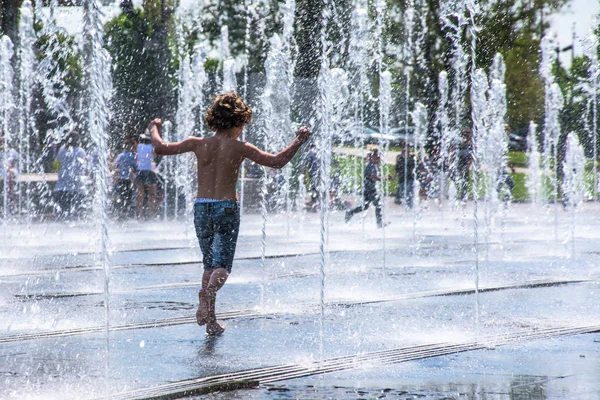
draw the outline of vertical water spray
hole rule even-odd
[[[596,202],[598,199],[598,182],[599,178],[598,163],[598,89],[600,82],[600,65],[598,57],[598,39],[596,35],[590,34],[583,44],[583,51],[589,60],[590,64],[588,71],[588,78],[583,87],[584,91],[588,94],[589,98],[586,105],[586,110],[585,127],[593,147],[592,153],[593,159],[593,171],[592,175],[593,181],[593,188],[592,197]]]
[[[243,72],[242,95],[244,100],[248,101],[247,95],[248,93],[248,75],[249,55],[250,35],[251,27],[253,23],[252,0],[244,0],[244,8],[246,15],[244,39],[244,57]],[[239,201],[241,214],[244,214],[245,204],[245,191],[246,169],[246,162],[244,159],[240,166],[240,178]],[[242,142],[246,140],[245,128],[241,138]]]
[[[9,192],[9,186],[7,183],[7,167],[9,155],[9,150],[12,144],[12,131],[10,122],[12,113],[14,108],[13,85],[13,70],[11,61],[14,54],[14,49],[13,44],[9,37],[4,35],[0,39],[0,120],[1,138],[3,147],[0,171],[2,172],[3,186],[3,224],[6,224],[10,215]]]
[[[35,124],[32,107],[35,78],[36,59],[34,46],[37,38],[34,29],[34,19],[32,6],[29,0],[25,0],[20,8],[18,57],[19,65],[18,138],[18,153],[19,157],[18,168],[20,172],[28,174],[33,172],[34,166],[39,164],[33,162],[35,157],[34,153],[38,137],[37,129]],[[24,212],[29,222],[32,215],[31,210],[31,186],[28,180],[25,184],[25,200],[22,196],[21,181],[17,185],[18,209],[19,213]]]
[[[324,360],[324,331],[325,291],[326,243],[328,224],[331,147],[332,129],[331,125],[332,109],[333,104],[330,98],[328,87],[330,71],[330,56],[332,45],[328,38],[329,21],[331,13],[329,0],[324,0],[321,18],[320,40],[321,44],[321,65],[317,83],[319,97],[316,105],[318,112],[320,135],[316,139],[319,152],[320,166],[320,180],[319,184],[320,202],[320,261],[319,265],[320,283],[319,297],[320,301],[319,337],[320,361]]]
[[[471,58],[470,74],[471,90],[471,103],[472,111],[471,116],[473,124],[473,128],[471,137],[472,147],[472,166],[473,171],[477,171],[479,164],[477,145],[475,137],[475,120],[482,118],[481,122],[485,122],[485,114],[478,116],[474,115],[473,96],[477,97],[477,91],[487,86],[487,81],[477,89],[478,81],[484,83],[476,70],[476,52],[477,34],[478,28],[475,23],[475,18],[479,11],[477,3],[472,0],[465,0],[460,3],[459,13],[455,15],[458,22],[458,26],[466,25],[471,38],[470,58]],[[476,256],[475,265],[475,288],[476,308],[475,313],[476,331],[476,335],[479,336],[479,317],[480,309],[479,280],[478,231],[478,204],[477,181],[477,174],[473,172],[473,214],[474,244]],[[465,20],[467,12],[469,16],[469,20]],[[457,122],[461,116],[457,113]],[[460,30],[458,36],[460,41]],[[460,46],[458,43],[454,45]]]
[[[413,218],[413,240],[416,245],[414,250],[418,250],[418,242],[416,238],[416,231],[417,221],[420,217],[421,213],[421,204],[418,194],[420,190],[420,180],[416,178],[419,174],[418,167],[420,165],[425,165],[426,159],[426,152],[425,148],[427,139],[428,123],[428,115],[426,106],[421,103],[416,103],[414,110],[411,114],[414,126],[415,154],[415,159],[413,175],[415,177],[415,184],[413,190],[414,207]]]
[[[507,110],[506,93],[506,86],[504,82],[505,70],[505,66],[503,58],[499,53],[495,55],[490,72],[488,98],[489,138],[486,144],[485,154],[486,158],[486,163],[492,176],[489,198],[493,201],[498,201],[499,192],[496,190],[504,178],[503,172],[507,163],[508,141],[508,133],[505,124],[505,119]]]
[[[544,109],[545,113],[544,124],[544,136],[543,161],[544,169],[549,185],[552,190],[555,212],[555,240],[558,241],[558,190],[559,186],[558,179],[558,141],[561,133],[560,118],[560,112],[563,106],[563,97],[560,88],[556,82],[552,70],[557,59],[557,55],[555,50],[557,46],[553,34],[548,34],[541,40],[541,46],[542,58],[540,64],[540,75],[544,83],[545,91],[545,98]]]
[[[448,82],[448,77],[446,72],[442,71],[439,75],[438,83],[439,97],[439,101],[436,113],[437,139],[439,140],[440,149],[439,166],[441,171],[439,175],[440,204],[442,211],[442,219],[443,217],[443,204],[445,200],[448,189],[445,183],[450,181],[449,177],[451,172],[449,167],[453,165],[451,148],[458,143],[459,139],[456,129],[451,129],[450,118],[448,114],[449,89]]]
[[[164,182],[163,183],[163,220],[167,222],[168,216],[168,206],[170,201],[169,196],[169,187],[171,184],[171,179],[173,176],[173,160],[169,157],[164,157],[158,167],[159,172],[163,177]],[[163,121],[162,129],[161,133],[164,141],[168,143],[168,142],[172,141],[172,123],[169,121]],[[177,203],[175,198],[175,211],[177,208]],[[147,129],[146,133],[149,137],[150,133]]]
[[[263,146],[267,152],[275,153],[285,146],[291,139],[293,135],[291,123],[291,98],[290,89],[292,76],[289,75],[289,57],[284,49],[280,36],[275,34],[271,39],[271,46],[265,62],[266,82],[261,103],[262,107],[261,120]],[[279,188],[277,192],[271,194],[275,199],[274,207],[278,208],[283,203],[287,215],[288,233],[289,231],[289,212],[291,208],[289,193],[291,174],[290,165],[284,167],[282,185],[276,184],[272,186]],[[270,173],[264,173],[261,182],[261,191],[262,235],[262,268],[265,268],[266,229],[268,209],[267,198]],[[277,179],[276,175],[271,179]]]
[[[405,77],[406,81],[405,96],[405,117],[404,121],[405,131],[407,135],[410,115],[410,106],[411,96],[410,92],[411,80],[411,75],[413,68],[413,57],[414,53],[413,46],[414,5],[412,0],[408,0],[404,17],[405,21],[405,27],[406,33],[405,42],[403,48],[403,57],[405,61]],[[409,156],[408,145],[405,145],[404,150],[404,157],[403,180],[406,184],[408,177],[408,160]],[[406,211],[410,210],[408,199],[408,185],[404,184],[403,202],[404,202]],[[416,198],[412,195],[413,201]]]
[[[290,53],[278,35],[274,35],[271,39],[271,46],[265,64],[266,82],[262,99],[262,114],[266,131],[265,142],[266,149],[271,152],[276,152],[287,145],[293,137],[291,114],[291,87],[293,77],[290,73]],[[290,223],[289,225],[291,207],[290,198],[291,164],[282,169],[282,184],[277,186],[279,190],[274,194],[276,198],[276,208],[284,207],[287,217],[287,230],[289,235]]]
[[[550,180],[553,191],[553,196],[555,213],[555,240],[558,241],[558,204],[559,200],[558,196],[559,184],[558,171],[559,167],[558,162],[558,143],[561,132],[560,121],[560,112],[564,103],[563,97],[558,83],[553,83],[546,92],[545,111],[545,121],[544,126],[545,136],[549,137],[548,142],[549,146],[548,155],[552,148],[552,155],[553,173]],[[550,161],[547,166],[550,167]],[[549,168],[547,171],[550,172]]]
[[[220,50],[222,66],[222,82],[221,86],[223,94],[224,93],[237,91],[236,66],[235,59],[231,57],[228,27],[226,25],[221,28],[221,35]]]
[[[205,46],[201,43],[195,46],[192,61],[192,66],[193,84],[192,88],[193,92],[193,105],[199,114],[196,118],[200,121],[204,121],[204,105],[206,100],[204,91],[208,81],[208,76],[204,64],[207,58]],[[194,127],[194,134],[199,137],[205,137],[203,122]],[[196,159],[192,158],[192,165],[195,160]]]
[[[392,74],[388,71],[383,71],[380,75],[379,102],[380,106],[380,132],[385,133],[389,132],[391,115],[393,102],[392,93]],[[388,197],[388,182],[386,170],[386,161],[389,143],[388,141],[381,142],[381,153],[380,172],[382,188],[381,187],[382,196],[381,200],[382,216],[382,255],[383,259],[382,265],[383,271],[385,274],[386,262],[386,201]]]
[[[369,20],[368,16],[367,3],[365,0],[358,0],[355,8],[352,14],[349,47],[349,59],[352,70],[352,76],[351,80],[354,88],[352,92],[351,102],[353,117],[353,122],[350,131],[351,137],[347,139],[353,140],[355,149],[363,146],[363,140],[362,135],[365,122],[365,97],[368,92],[367,62],[369,59],[368,51],[370,43]],[[352,192],[357,194],[360,183],[357,178],[361,175],[358,157],[353,157],[352,172]]]
[[[107,215],[108,203],[108,185],[109,175],[107,137],[109,126],[110,109],[109,104],[112,95],[111,64],[110,56],[103,46],[103,25],[101,21],[99,7],[95,0],[83,0],[83,7],[84,15],[83,57],[85,80],[85,114],[86,126],[93,144],[99,155],[95,180],[94,215],[95,225],[98,229],[100,248],[99,255],[104,274],[104,291],[105,325],[106,344],[105,348],[106,360],[106,373],[108,374],[109,359],[110,297],[110,275],[108,221]]]
[[[202,96],[202,87],[199,82],[206,78],[202,74],[203,70],[202,61],[196,53],[196,47],[192,62],[190,62],[190,57],[186,54],[181,64],[179,74],[179,89],[178,106],[176,116],[176,132],[173,141],[181,141],[194,134],[195,120],[194,108],[198,105],[197,96]],[[187,215],[190,211],[194,196],[192,173],[193,175],[193,167],[194,155],[190,153],[180,154],[173,169],[175,189],[175,216],[180,215],[179,199],[182,190],[185,203],[183,207]]]
[[[478,207],[480,184],[480,173],[481,150],[480,143],[487,133],[486,131],[487,123],[487,103],[486,94],[489,88],[487,77],[483,70],[478,69],[471,75],[471,111],[473,128],[472,131],[472,153],[473,161],[472,192],[474,209],[473,212],[473,221],[475,264],[476,313],[476,326],[477,334],[479,331],[479,311],[480,307],[479,300],[479,262],[479,232]]]
[[[585,195],[585,168],[586,160],[583,148],[580,144],[577,135],[572,132],[567,136],[565,159],[563,166],[564,176],[562,187],[565,198],[565,202],[571,213],[571,258],[575,260],[575,213],[578,206],[583,202]]]
[[[462,119],[464,98],[466,93],[466,81],[464,71],[467,71],[467,62],[468,58],[464,50],[462,43],[462,35],[463,27],[469,23],[465,15],[466,4],[464,0],[443,0],[440,4],[440,21],[447,30],[447,36],[451,43],[453,48],[453,56],[451,60],[452,70],[452,80],[453,84],[450,90],[450,104],[452,115],[451,123],[448,129],[453,131],[448,134],[452,137],[459,137],[462,129]],[[462,187],[464,183],[460,174],[454,174],[458,176],[457,183],[457,187]],[[457,171],[458,167],[458,157],[454,157],[453,171]],[[464,199],[457,198],[459,201]],[[460,193],[459,189],[456,193]]]
[[[216,74],[215,78],[217,87],[220,87],[222,92],[226,92],[226,88],[231,84],[225,82],[226,76],[225,61],[231,58],[230,46],[229,37],[229,29],[227,25],[222,25],[220,34],[219,51],[220,56],[219,63],[219,67],[222,71],[222,75]]]
[[[282,12],[283,32],[281,37],[282,43],[282,56],[283,66],[286,70],[284,74],[284,80],[285,86],[282,88],[284,103],[288,101],[287,108],[283,113],[289,125],[282,132],[288,131],[289,135],[288,141],[293,136],[292,125],[292,117],[291,110],[294,93],[294,74],[296,66],[296,60],[295,55],[297,52],[297,47],[293,36],[296,6],[295,0],[286,0],[285,4],[281,6]],[[287,234],[290,235],[290,225],[291,217],[290,213],[292,209],[291,198],[291,190],[292,170],[291,166],[284,170],[285,186],[286,184],[285,195],[285,204],[287,216]]]
[[[542,205],[544,193],[543,180],[543,172],[541,168],[541,164],[542,158],[538,148],[537,135],[537,125],[531,120],[527,138],[527,168],[528,172],[526,178],[526,184],[533,209],[536,210]]]
[[[494,58],[489,77],[489,89],[487,93],[487,134],[480,144],[480,156],[484,187],[485,192],[484,203],[486,219],[486,262],[489,261],[489,240],[491,235],[492,221],[501,203],[504,204],[503,210],[505,210],[510,197],[509,189],[506,183],[509,178],[506,170],[508,147],[508,133],[505,124],[505,118],[507,109],[506,96],[506,86],[504,82],[505,66],[501,55],[497,54]]]
[[[236,65],[236,61],[232,58],[227,58],[223,63],[223,79],[222,92],[226,93],[229,92],[237,92]]]

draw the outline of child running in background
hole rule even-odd
[[[379,174],[379,167],[381,160],[381,158],[378,147],[372,147],[367,155],[367,162],[364,169],[363,184],[364,184],[363,195],[363,203],[353,209],[346,211],[345,218],[345,222],[348,222],[354,214],[361,212],[369,208],[372,203],[375,207],[375,212],[378,229],[384,227],[383,220],[381,202],[379,194],[377,190],[377,182],[381,181],[381,178]]]
[[[203,258],[204,271],[202,279],[202,288],[199,292],[199,306],[196,314],[197,322],[200,326],[206,324],[206,333],[211,334],[221,334],[225,327],[216,320],[215,308],[216,294],[226,281],[231,271],[239,231],[240,215],[236,189],[241,163],[247,158],[261,165],[274,168],[281,168],[289,162],[299,149],[311,136],[309,129],[304,126],[299,128],[294,139],[289,146],[276,155],[267,153],[248,143],[238,140],[245,125],[251,122],[252,111],[236,93],[227,93],[214,97],[212,106],[205,112],[205,121],[209,129],[215,131],[214,136],[207,138],[190,137],[178,143],[165,143],[160,136],[161,120],[157,118],[151,122],[149,128],[155,153],[159,155],[170,155],[193,152],[197,159],[197,198],[194,205],[194,222]]]

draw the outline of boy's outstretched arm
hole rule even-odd
[[[293,157],[302,145],[309,139],[312,134],[307,126],[301,126],[298,130],[294,139],[290,145],[276,155],[271,154],[259,149],[253,145],[245,143],[244,152],[244,156],[258,164],[268,167],[275,168],[283,168]]]
[[[155,154],[160,155],[171,155],[194,151],[195,146],[203,139],[192,137],[190,137],[180,142],[170,143],[164,142],[160,135],[160,129],[162,126],[162,120],[158,118],[150,122],[149,128],[151,139]]]

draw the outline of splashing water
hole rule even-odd
[[[533,209],[536,210],[544,204],[543,172],[541,168],[541,154],[538,149],[538,142],[536,137],[537,131],[537,125],[531,120],[527,138],[527,161],[528,172],[526,180],[526,184]]]
[[[33,26],[33,10],[29,0],[25,0],[20,8],[18,57],[19,63],[18,138],[18,168],[21,173],[28,174],[34,172],[34,166],[40,165],[34,161],[38,134],[33,115],[33,93],[35,82],[35,76],[36,60],[34,46],[37,38]],[[25,181],[25,199],[22,198],[23,184],[20,180],[17,185],[18,207],[18,213],[25,213],[28,222],[31,222],[32,212],[30,208],[32,191],[30,181]]]
[[[579,142],[577,135],[571,131],[567,137],[565,159],[563,164],[564,178],[562,185],[563,193],[565,197],[565,205],[571,210],[571,237],[572,249],[571,258],[575,259],[575,212],[577,208],[583,201],[585,197],[585,180],[584,178],[586,161],[583,149]]]
[[[83,46],[84,64],[84,69],[86,76],[87,128],[93,141],[93,145],[98,154],[98,163],[95,178],[94,219],[99,231],[99,257],[104,273],[104,297],[105,317],[106,353],[106,368],[108,374],[109,354],[110,279],[111,273],[110,269],[109,254],[108,219],[107,213],[108,207],[108,182],[110,175],[108,160],[107,134],[109,125],[110,111],[109,104],[112,93],[112,84],[110,71],[111,59],[109,54],[103,47],[103,32],[98,5],[94,0],[84,0],[84,42]]]
[[[12,140],[10,121],[10,115],[14,107],[13,90],[13,71],[11,61],[14,54],[13,46],[12,42],[8,36],[2,36],[0,39],[0,117],[3,135],[2,140],[3,149],[0,170],[2,176],[3,182],[7,182],[8,170],[7,166],[9,162],[10,152]],[[3,184],[3,224],[7,224],[13,199],[9,199],[9,184]]]

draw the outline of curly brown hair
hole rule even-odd
[[[206,110],[205,117],[205,122],[210,130],[216,131],[222,129],[229,129],[250,123],[252,119],[252,109],[248,107],[237,93],[232,92],[218,95],[214,98],[211,106]]]

